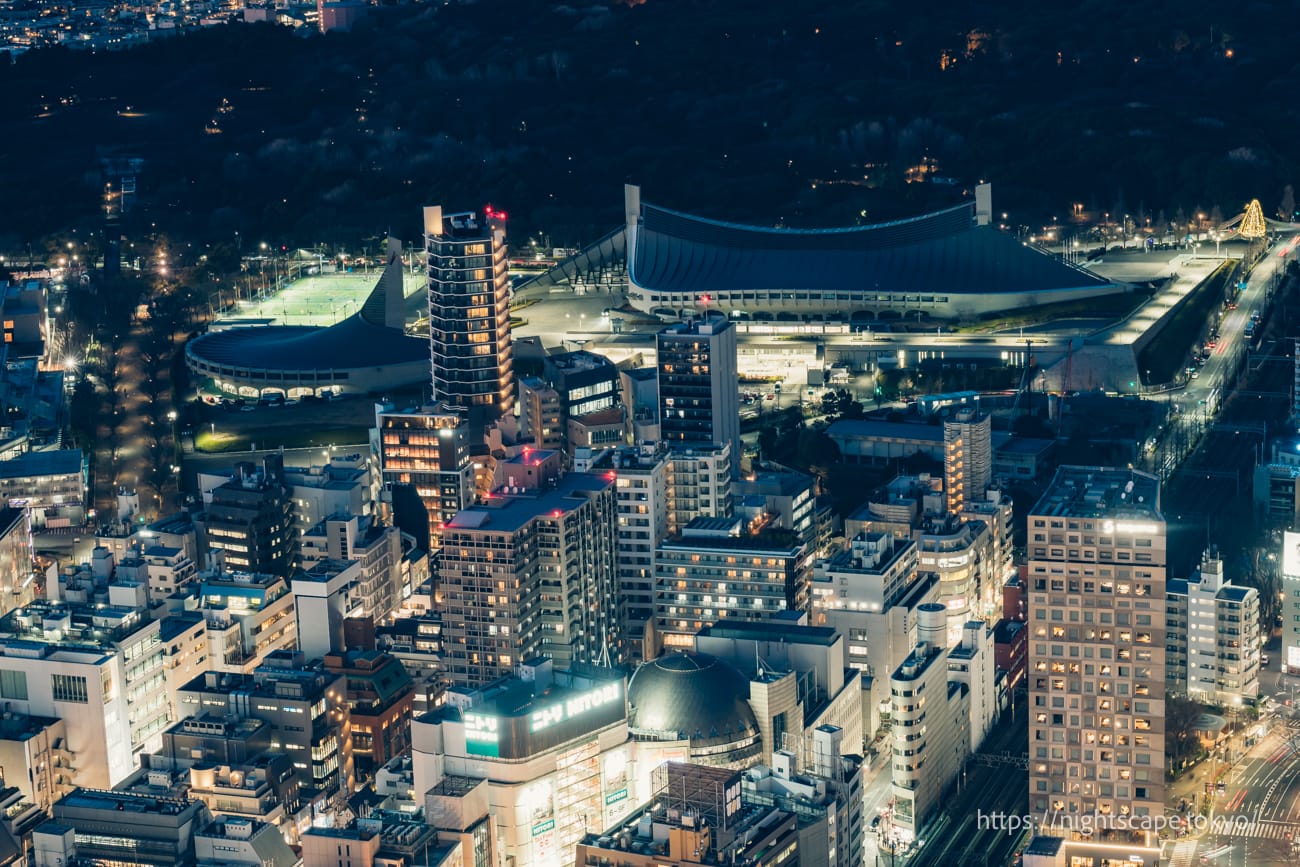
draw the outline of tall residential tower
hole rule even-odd
[[[1064,466],[1028,517],[1029,645],[1029,808],[1036,815],[1162,816],[1165,808],[1166,524],[1159,510],[1159,479],[1153,475],[1124,469]]]
[[[672,325],[659,332],[656,338],[661,436],[671,447],[730,444],[733,474],[738,474],[741,459],[736,329],[726,318],[715,314],[711,317]]]
[[[424,208],[425,243],[428,260],[428,295],[433,393],[434,399],[469,409],[471,425],[480,427],[511,411],[514,395],[509,318],[509,291],[503,214],[486,207],[482,215],[472,212],[445,215],[439,205]]]

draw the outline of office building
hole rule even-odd
[[[316,563],[308,570],[299,570],[294,576],[291,585],[294,602],[294,613],[297,621],[298,649],[310,660],[318,660],[330,653],[345,649],[345,621],[351,617],[364,615],[357,603],[357,586],[361,579],[361,565],[356,561],[327,558]]]
[[[345,826],[313,828],[302,836],[302,867],[465,867],[461,849],[457,844],[440,842],[439,830],[414,817],[389,810],[371,810],[368,815]]]
[[[939,576],[939,602],[946,607],[948,614],[947,644],[957,643],[967,620],[985,615],[980,602],[986,580],[986,565],[990,556],[991,538],[987,525],[980,521],[966,521],[950,514],[941,516],[925,515],[913,531],[918,546],[919,570]]]
[[[200,523],[200,537],[210,556],[217,551],[224,559],[224,568],[236,571],[287,576],[297,563],[296,550],[297,531],[292,499],[284,482],[282,455],[271,454],[264,457],[261,471],[246,462],[238,464],[231,480],[212,489],[210,502]]]
[[[1284,531],[1282,546],[1282,593],[1283,597],[1281,614],[1283,619],[1282,636],[1282,672],[1290,674],[1300,674],[1300,532]]]
[[[1029,809],[1036,814],[1163,815],[1165,807],[1166,571],[1166,523],[1159,509],[1159,478],[1132,470],[1064,466],[1028,517],[1027,578],[1029,589]]]
[[[89,863],[159,867],[180,867],[194,863],[194,835],[209,824],[211,816],[201,803],[177,798],[80,788],[64,797],[52,807],[50,821],[39,826],[33,833],[34,864],[38,867],[63,867],[70,864]]]
[[[282,466],[281,478],[292,503],[296,530],[301,534],[326,518],[335,515],[371,516],[373,509],[373,488],[368,454],[329,455],[328,463],[303,466]],[[197,478],[197,486],[207,505],[211,505],[211,490],[232,479],[232,472],[200,472]]]
[[[11,712],[0,718],[0,778],[20,791],[24,800],[47,812],[54,802],[74,789],[71,755],[67,750],[67,725],[61,718],[32,716]]]
[[[136,764],[136,753],[154,751],[161,743],[161,732],[167,725],[171,708],[165,688],[168,678],[164,657],[172,632],[144,609],[119,605],[110,597],[108,604],[52,603],[42,599],[9,613],[0,624],[0,696],[18,713],[64,719],[68,734],[65,749],[72,754],[73,782],[84,787],[108,788],[127,776]],[[193,618],[184,626],[195,636],[203,627]],[[143,602],[143,587],[135,598]]]
[[[439,572],[447,672],[456,684],[478,686],[510,674],[521,659],[546,654],[559,666],[608,660],[619,648],[616,602],[616,504],[614,479],[591,474],[571,473],[556,479],[546,468],[557,464],[558,455],[533,453],[505,466],[510,484],[456,515],[445,528]]]
[[[701,319],[673,324],[658,333],[656,339],[658,377],[660,437],[671,446],[726,444],[730,446],[734,474],[738,471],[742,452],[740,439],[736,328],[724,315],[715,314]]]
[[[991,417],[972,407],[962,407],[943,422],[945,488],[947,499],[947,511],[952,514],[960,514],[968,503],[983,499],[986,489],[991,485],[993,463],[991,431]]]
[[[764,747],[764,762],[774,764],[777,752],[788,751],[800,766],[812,766],[819,730],[834,727],[837,747],[859,755],[864,749],[861,672],[847,665],[846,639],[830,627],[806,625],[806,618],[793,611],[764,622],[724,619],[702,629],[695,637],[695,650],[726,661],[750,678],[749,703],[755,714]]]
[[[832,725],[823,725],[813,732],[813,749],[807,761],[800,763],[794,753],[782,749],[775,753],[770,767],[756,766],[745,771],[742,780],[742,802],[748,806],[773,806],[798,816],[800,863],[856,867],[863,864],[863,842],[866,830],[863,813],[862,764],[861,756],[841,754],[842,732]]]
[[[613,670],[586,665],[569,672],[554,669],[548,660],[537,659],[521,664],[519,676],[509,676],[475,691],[456,690],[449,694],[447,706],[416,719],[412,725],[413,793],[425,806],[426,820],[440,828],[469,829],[488,818],[493,823],[502,862],[527,867],[568,863],[574,845],[590,828],[608,828],[639,801],[633,774],[633,744],[629,738],[623,676]]]
[[[1186,696],[1196,701],[1227,707],[1238,707],[1253,703],[1259,694],[1260,651],[1259,594],[1255,588],[1233,584],[1226,579],[1222,562],[1214,551],[1206,551],[1197,571],[1188,579],[1171,579],[1167,582],[1166,685],[1170,694]]]
[[[939,608],[933,623],[932,634],[940,643],[920,641],[904,661],[890,676],[893,719],[891,789],[893,804],[889,819],[892,833],[905,842],[910,842],[940,806],[943,793],[956,777],[970,751],[970,691],[950,680],[946,652],[942,642],[946,627],[941,618],[943,609]]]
[[[428,269],[428,290],[433,398],[469,410],[471,425],[479,429],[511,411],[515,397],[510,332],[509,289],[505,235],[505,215],[486,207],[482,215],[472,212],[444,215],[441,206],[424,207],[424,227]]]
[[[788,530],[770,530],[754,536],[742,535],[739,519],[697,518],[679,536],[662,543],[656,551],[655,616],[666,647],[691,647],[697,631],[720,619],[767,620],[782,611],[807,611],[809,607],[812,564],[810,548]]]
[[[370,517],[336,515],[319,523],[301,537],[301,566],[309,571],[325,559],[356,561],[360,572],[353,589],[353,616],[368,616],[378,623],[386,622],[399,610],[404,599],[411,594],[412,588],[406,584],[406,575],[403,571],[403,541],[401,532],[395,527],[381,525]]]
[[[442,526],[457,513],[475,502],[475,481],[466,414],[445,404],[398,411],[388,404],[376,404],[376,426],[372,432],[372,450],[377,456],[382,485],[381,504],[383,518],[415,536],[418,547],[430,551],[440,547]],[[421,519],[428,524],[424,534],[416,532]]]
[[[185,714],[262,720],[271,726],[271,750],[290,755],[305,799],[310,802],[318,794],[337,800],[351,794],[354,782],[349,709],[346,697],[346,677],[324,669],[319,660],[307,663],[301,655],[281,651],[273,655],[250,675],[208,672],[185,685],[178,694],[179,704]]]
[[[938,577],[918,573],[916,542],[884,533],[861,532],[851,539],[847,550],[816,564],[812,589],[812,623],[831,627],[846,638],[849,666],[861,672],[863,688],[863,731],[869,738],[891,714],[889,676],[913,650],[916,642],[916,624],[921,606],[935,602],[938,597]]]
[[[77,526],[85,521],[86,468],[83,452],[77,448],[50,451],[30,452],[0,462],[0,504],[28,510],[32,526],[38,529]]]
[[[628,426],[622,400],[622,384],[619,370],[608,358],[591,352],[580,350],[549,355],[544,358],[541,376],[521,379],[519,388],[520,406],[520,437],[540,448],[562,450],[569,454],[577,447],[605,447],[626,443]]]

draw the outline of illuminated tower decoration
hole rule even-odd
[[[1239,234],[1243,239],[1252,240],[1257,240],[1266,236],[1266,225],[1259,199],[1252,199],[1245,211],[1239,227]]]
[[[424,208],[428,275],[428,290],[433,391],[434,399],[469,409],[471,427],[479,427],[511,412],[515,393],[511,355],[509,315],[509,290],[504,229],[506,213],[487,208],[481,213],[444,214],[440,207]]]

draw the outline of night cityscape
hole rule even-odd
[[[0,867],[1267,867],[1300,864],[1300,205],[1300,70],[1286,10],[1273,4],[937,2],[921,10],[878,0],[789,3],[497,0],[0,0]]]

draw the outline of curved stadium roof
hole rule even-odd
[[[290,325],[238,328],[202,335],[191,343],[191,351],[210,363],[265,370],[300,370],[351,369],[429,360],[429,347],[427,341],[366,320],[361,312],[333,326],[323,327]]]
[[[328,327],[280,325],[234,328],[202,335],[189,343],[187,353],[210,365],[222,365],[260,371],[280,371],[289,373],[370,368],[429,360],[428,340],[406,335],[401,327],[403,294],[401,245],[390,241],[389,262],[359,312],[340,322]]]
[[[1085,270],[1067,265],[991,226],[974,226],[974,203],[966,204],[910,219],[857,227],[822,229],[777,229],[720,222],[644,203],[628,265],[630,282],[650,291],[687,293],[758,290],[875,290],[909,292],[998,293],[1101,287],[1109,282]]]

